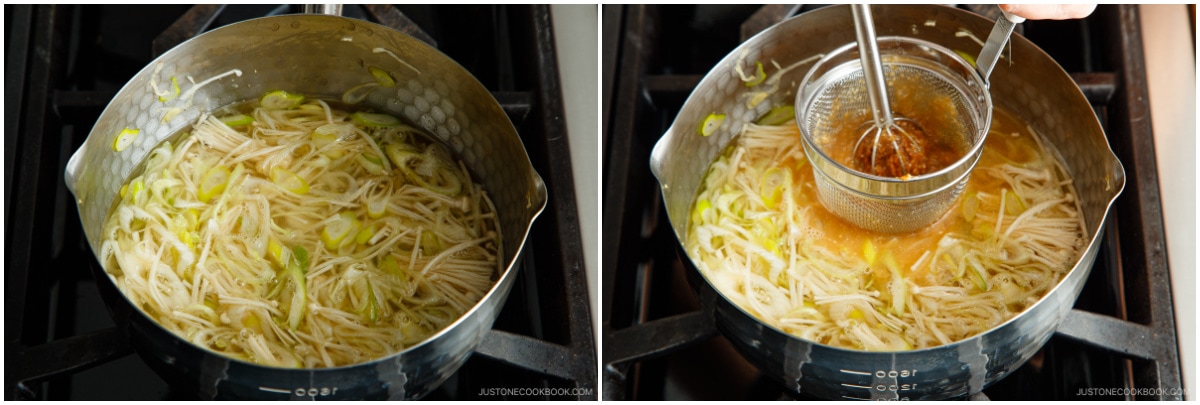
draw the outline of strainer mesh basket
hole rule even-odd
[[[803,135],[805,152],[813,166],[819,199],[826,208],[847,221],[870,231],[893,233],[914,231],[932,224],[952,206],[965,187],[970,171],[977,161],[990,125],[991,102],[986,85],[973,68],[951,51],[926,41],[897,37],[880,37],[879,43],[889,95],[894,114],[910,118],[921,117],[923,131],[930,136],[940,136],[952,143],[957,143],[966,154],[949,166],[933,172],[905,179],[881,177],[851,169],[848,160],[852,159],[854,143],[862,133],[862,124],[872,122],[870,103],[855,43],[845,46],[827,55],[812,68],[801,85],[797,100],[798,124]]]

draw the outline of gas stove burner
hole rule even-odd
[[[689,274],[661,200],[657,183],[648,168],[649,153],[704,74],[738,44],[762,30],[813,6],[660,6],[604,6],[604,62],[604,261],[603,386],[605,399],[807,399],[762,374],[733,349],[688,286]],[[1023,35],[1053,57],[1074,79],[1100,118],[1115,152],[1127,171],[1127,184],[1104,225],[1099,256],[1076,304],[1049,342],[1015,372],[968,399],[1182,399],[1180,365],[1166,257],[1154,151],[1149,136],[1146,84],[1137,6],[1100,6],[1090,18],[1070,21],[1027,21]]]
[[[253,18],[301,11],[297,7],[268,5],[127,6],[111,5],[6,5],[6,142],[5,146],[6,254],[6,399],[188,399],[191,394],[169,384],[133,353],[130,343],[117,329],[101,301],[88,268],[96,263],[82,235],[75,206],[61,179],[69,154],[80,146],[102,110],[125,83],[159,54],[205,31]],[[549,204],[532,229],[515,285],[495,324],[466,365],[426,398],[435,399],[596,399],[596,355],[576,206],[572,187],[570,155],[565,142],[557,142],[566,132],[549,6],[486,6],[346,5],[342,14],[392,27],[438,48],[473,74],[502,104],[550,192]],[[322,396],[322,390],[297,390],[293,399]]]

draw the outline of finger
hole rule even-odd
[[[1013,14],[1033,20],[1058,20],[1080,18],[1086,17],[1092,13],[1097,6],[1094,4],[1000,4],[1001,8]]]

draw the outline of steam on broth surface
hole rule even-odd
[[[685,248],[699,269],[718,290],[749,314],[787,333],[822,344],[858,350],[891,351],[926,348],[947,344],[979,334],[1009,319],[1037,301],[1069,271],[1084,243],[1085,228],[1074,187],[1058,158],[1030,128],[998,108],[982,156],[955,207],[933,225],[912,234],[877,234],[858,228],[824,209],[820,204],[794,121],[777,126],[748,125],[710,166],[691,210]]]
[[[464,166],[428,136],[388,115],[331,107],[329,102],[274,91],[261,100],[223,109],[220,118],[204,114],[180,139],[157,146],[123,188],[106,222],[100,256],[106,270],[128,299],[170,331],[197,345],[229,357],[279,367],[335,367],[373,360],[414,345],[454,322],[486,294],[500,271],[501,240],[494,206],[481,186],[473,182]]]

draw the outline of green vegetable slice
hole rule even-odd
[[[386,213],[386,209],[389,201],[385,198],[373,198],[368,201],[367,208],[367,212],[369,217],[374,218],[380,218]]]
[[[755,76],[752,80],[744,82],[746,87],[753,87],[758,85],[765,81],[766,77],[764,70],[763,65],[760,61],[756,61],[756,72]]]
[[[975,286],[981,290],[988,291],[989,287],[986,277],[986,272],[978,262],[972,258],[967,258],[967,267],[972,271],[966,272]]]
[[[351,105],[356,105],[365,99],[375,88],[380,87],[379,83],[367,82],[353,87],[344,92],[341,99],[343,103]]]
[[[372,154],[364,153],[357,156],[356,159],[368,172],[374,175],[381,175],[386,174],[381,158]]]
[[[873,266],[875,262],[877,255],[877,251],[870,239],[865,239],[862,247],[863,251],[863,256],[869,266]]]
[[[440,162],[429,176],[424,176],[414,171],[412,167],[419,167],[425,163],[423,159],[439,159],[428,155],[407,150],[397,144],[389,144],[384,149],[391,160],[404,174],[407,179],[418,185],[447,196],[456,196],[462,191],[462,184],[458,177],[446,162]]]
[[[965,195],[962,204],[962,212],[964,219],[969,222],[973,221],[977,212],[979,204],[978,194],[974,192],[970,192]]]
[[[755,123],[758,125],[780,125],[792,119],[795,115],[795,108],[791,105],[784,105],[772,108],[768,113],[759,118],[759,120]]]
[[[1027,208],[1022,198],[1014,191],[1011,191],[1006,194],[1005,210],[1008,215],[1019,215],[1024,212]]]
[[[394,87],[396,83],[392,76],[387,72],[380,68],[375,66],[369,66],[368,69],[371,74],[375,79],[378,84],[383,87]]]
[[[445,250],[440,238],[431,231],[426,230],[422,232],[421,239],[421,248],[424,254],[429,255],[434,255]]]
[[[360,223],[351,211],[343,211],[332,221],[325,226],[320,236],[326,248],[332,251],[337,249],[342,243],[344,239],[358,228]]]
[[[271,174],[271,179],[274,183],[287,190],[297,194],[306,194],[309,190],[309,185],[302,178],[288,170],[281,167],[273,167]]]
[[[972,67],[976,67],[976,62],[975,57],[971,55],[964,51],[959,50],[955,50],[954,52],[964,59],[968,62],[969,62]]]
[[[209,170],[204,176],[201,182],[200,188],[198,195],[199,200],[204,203],[208,203],[212,198],[221,194],[225,189],[231,176],[230,170],[223,166],[216,166]]]
[[[140,129],[132,129],[127,127],[118,134],[114,141],[112,147],[114,151],[118,152],[122,151],[132,144],[135,139],[137,138],[140,133]]]
[[[291,307],[288,314],[288,323],[291,330],[296,330],[303,318],[307,300],[306,275],[309,265],[307,250],[300,246],[293,247],[293,254],[292,259],[289,263],[288,269],[296,288],[292,296],[292,300]]]
[[[173,94],[167,97],[161,95],[157,98],[161,102],[166,102],[172,100],[176,98],[180,95],[181,91],[178,82],[177,78],[175,76],[171,76],[170,78],[172,85]],[[157,88],[155,91],[158,92]]]
[[[392,254],[387,254],[380,260],[378,265],[379,269],[383,271],[388,274],[398,275],[402,275],[399,263]]]
[[[284,110],[296,108],[304,101],[305,97],[302,95],[289,93],[285,91],[273,91],[264,95],[260,101],[262,107],[266,109],[277,110]]]
[[[698,133],[703,136],[708,136],[712,134],[716,131],[726,118],[726,114],[721,114],[711,113],[703,120],[698,129]]]
[[[351,115],[351,120],[362,125],[370,127],[388,127],[398,125],[402,122],[397,118],[387,114],[378,113],[356,112]]]
[[[907,291],[907,284],[902,276],[900,267],[896,260],[890,251],[885,251],[882,256],[882,260],[891,273],[890,291],[892,296],[892,301],[891,305],[893,310],[896,315],[903,316],[905,312],[905,308]]]
[[[254,122],[254,118],[250,116],[243,114],[238,114],[226,117],[220,119],[220,121],[228,126],[233,127],[242,126],[247,125]]]
[[[369,278],[366,282],[367,286],[369,307],[368,308],[368,316],[372,324],[377,323],[378,319],[378,310],[375,296]]]
[[[359,244],[367,244],[374,236],[376,232],[376,228],[374,224],[366,226],[358,232],[356,236],[355,241]]]

